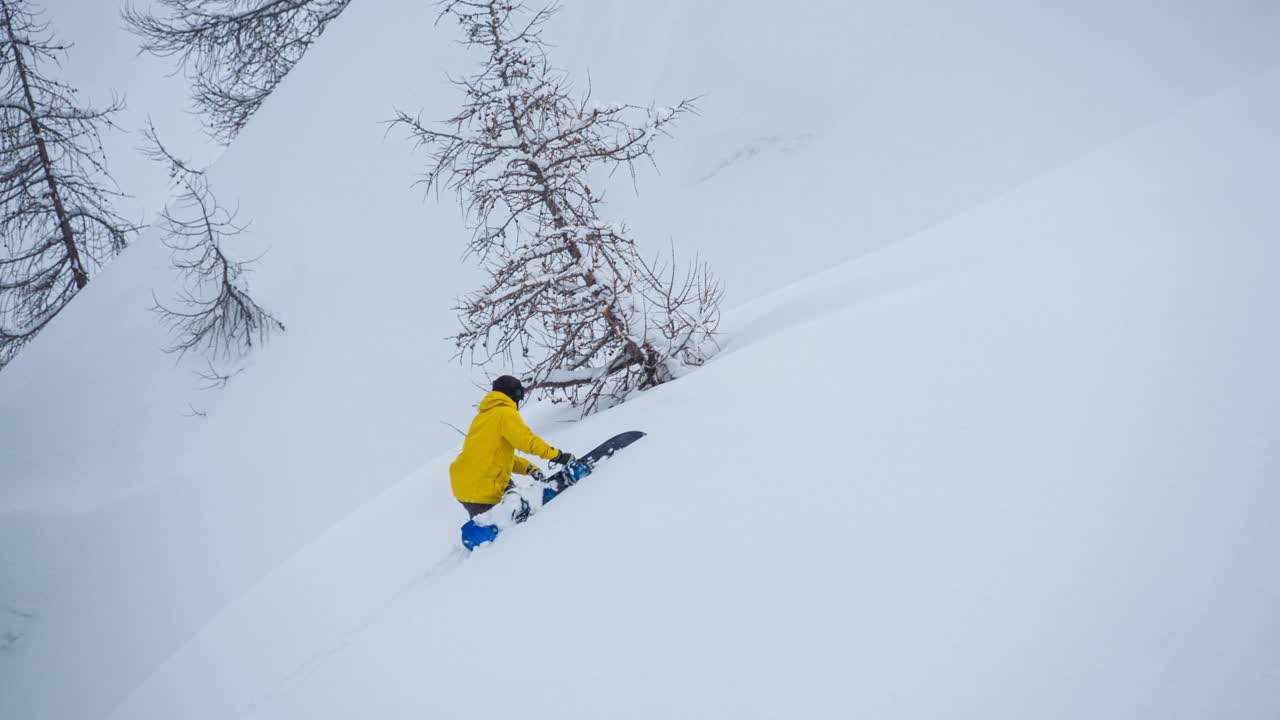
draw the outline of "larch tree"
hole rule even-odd
[[[218,364],[236,360],[267,340],[272,333],[285,331],[284,325],[254,300],[250,293],[246,276],[253,261],[236,261],[225,248],[225,241],[244,232],[247,227],[236,220],[236,212],[222,206],[211,189],[206,173],[173,155],[161,142],[153,125],[144,131],[147,156],[166,165],[176,192],[175,200],[163,211],[159,225],[182,285],[177,298],[168,304],[156,300],[153,309],[172,333],[173,342],[165,351],[183,355],[194,351],[206,357],[208,370],[198,374],[210,386],[223,386],[233,373],[218,368]]]
[[[141,50],[162,57],[175,57],[192,86],[192,99],[196,110],[203,116],[207,130],[214,139],[224,144],[229,143],[328,27],[346,8],[351,0],[158,0],[145,10],[127,8],[122,12],[127,27],[141,38]]]
[[[635,390],[657,386],[706,361],[718,325],[721,287],[704,264],[681,271],[674,262],[645,261],[626,225],[605,220],[600,182],[621,168],[635,179],[635,163],[652,160],[655,144],[679,118],[696,110],[691,100],[666,108],[595,102],[590,91],[575,93],[567,74],[550,66],[541,30],[558,8],[530,9],[518,0],[451,0],[442,3],[441,19],[452,18],[460,25],[466,45],[487,57],[479,72],[455,82],[465,98],[461,111],[440,127],[427,126],[420,118],[399,111],[396,121],[430,152],[431,164],[422,182],[429,188],[455,190],[473,233],[468,248],[489,276],[486,285],[458,302],[461,330],[454,338],[460,355],[478,366],[512,368],[556,401],[567,400],[587,413],[620,401]]]
[[[49,75],[68,48],[57,43],[26,0],[0,0],[0,368],[71,302],[104,263],[124,249],[138,227],[122,219],[112,207],[121,195],[107,173],[99,132],[111,126],[111,116],[123,106],[118,101],[99,109],[80,104],[74,89]]]

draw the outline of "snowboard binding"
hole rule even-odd
[[[566,477],[565,485],[568,486],[575,484],[584,477],[590,474],[591,470],[590,466],[576,459],[567,464],[561,471]]]

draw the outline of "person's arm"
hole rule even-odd
[[[549,460],[553,460],[561,453],[531,431],[516,411],[504,413],[501,424],[501,430],[504,437],[517,451]]]
[[[541,469],[536,465],[519,456],[514,456],[512,469],[513,473],[523,475],[530,476],[539,481],[545,480],[545,476]]]

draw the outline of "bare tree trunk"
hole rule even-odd
[[[551,215],[555,229],[564,231],[569,225],[556,199],[550,190],[548,180],[539,164],[531,159],[526,163],[542,188],[541,198]],[[641,349],[630,336],[611,303],[606,302],[601,304],[601,314],[616,333],[624,339],[629,359],[635,361],[647,359],[650,354]],[[508,97],[508,107],[514,128],[523,151],[531,156],[533,148],[525,132],[515,98]],[[500,54],[504,49],[504,42],[501,35],[501,22],[495,6],[490,5],[490,29],[495,50]],[[565,233],[564,243],[575,263],[583,258],[583,254],[575,241]],[[507,68],[503,65],[498,71],[505,87],[510,87],[511,83]],[[584,275],[584,281],[590,287],[597,286],[597,280],[593,271],[588,270]]]
[[[21,44],[15,33],[9,8],[4,7],[4,19],[7,33],[14,52],[15,67],[23,89],[29,125],[33,134],[41,162],[45,181],[49,189],[49,193],[61,231],[62,239],[77,288],[82,289],[87,285],[89,277],[80,256],[68,214],[64,205],[44,137],[44,130],[37,119],[36,105],[30,86],[27,69],[19,49]]]
[[[445,185],[456,191],[474,234],[468,246],[490,275],[487,285],[459,301],[462,330],[452,339],[477,367],[500,361],[557,399],[565,398],[589,413],[632,392],[663,383],[706,361],[718,321],[719,284],[704,265],[680,279],[676,270],[644,262],[625,224],[606,222],[599,212],[605,200],[589,186],[594,170],[626,169],[634,175],[635,160],[652,160],[653,146],[677,117],[696,111],[692,99],[667,108],[593,102],[590,91],[578,97],[566,75],[548,64],[540,27],[557,12],[554,4],[534,10],[519,0],[444,0],[440,18],[453,17],[461,24],[465,44],[488,55],[484,68],[455,82],[466,95],[462,110],[447,122],[449,130],[434,130],[400,111],[396,122],[408,126],[420,145],[430,147],[433,163],[423,182],[430,188]]]
[[[0,367],[4,366],[28,343],[88,284],[93,272],[125,248],[138,226],[116,215],[112,201],[122,196],[108,175],[100,138],[101,128],[113,128],[110,116],[123,107],[118,99],[101,109],[80,104],[75,89],[47,72],[58,67],[68,46],[58,44],[26,0],[0,0],[0,168],[0,255]]]

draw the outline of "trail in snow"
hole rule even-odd
[[[349,629],[340,633],[335,641],[324,649],[316,653],[282,677],[273,689],[251,702],[235,716],[241,718],[250,718],[292,689],[315,669],[353,644],[364,633],[379,622],[386,622],[389,617],[394,617],[394,610],[416,591],[437,582],[467,559],[471,552],[459,544],[453,548],[424,573],[403,584],[387,597],[386,601]]]

